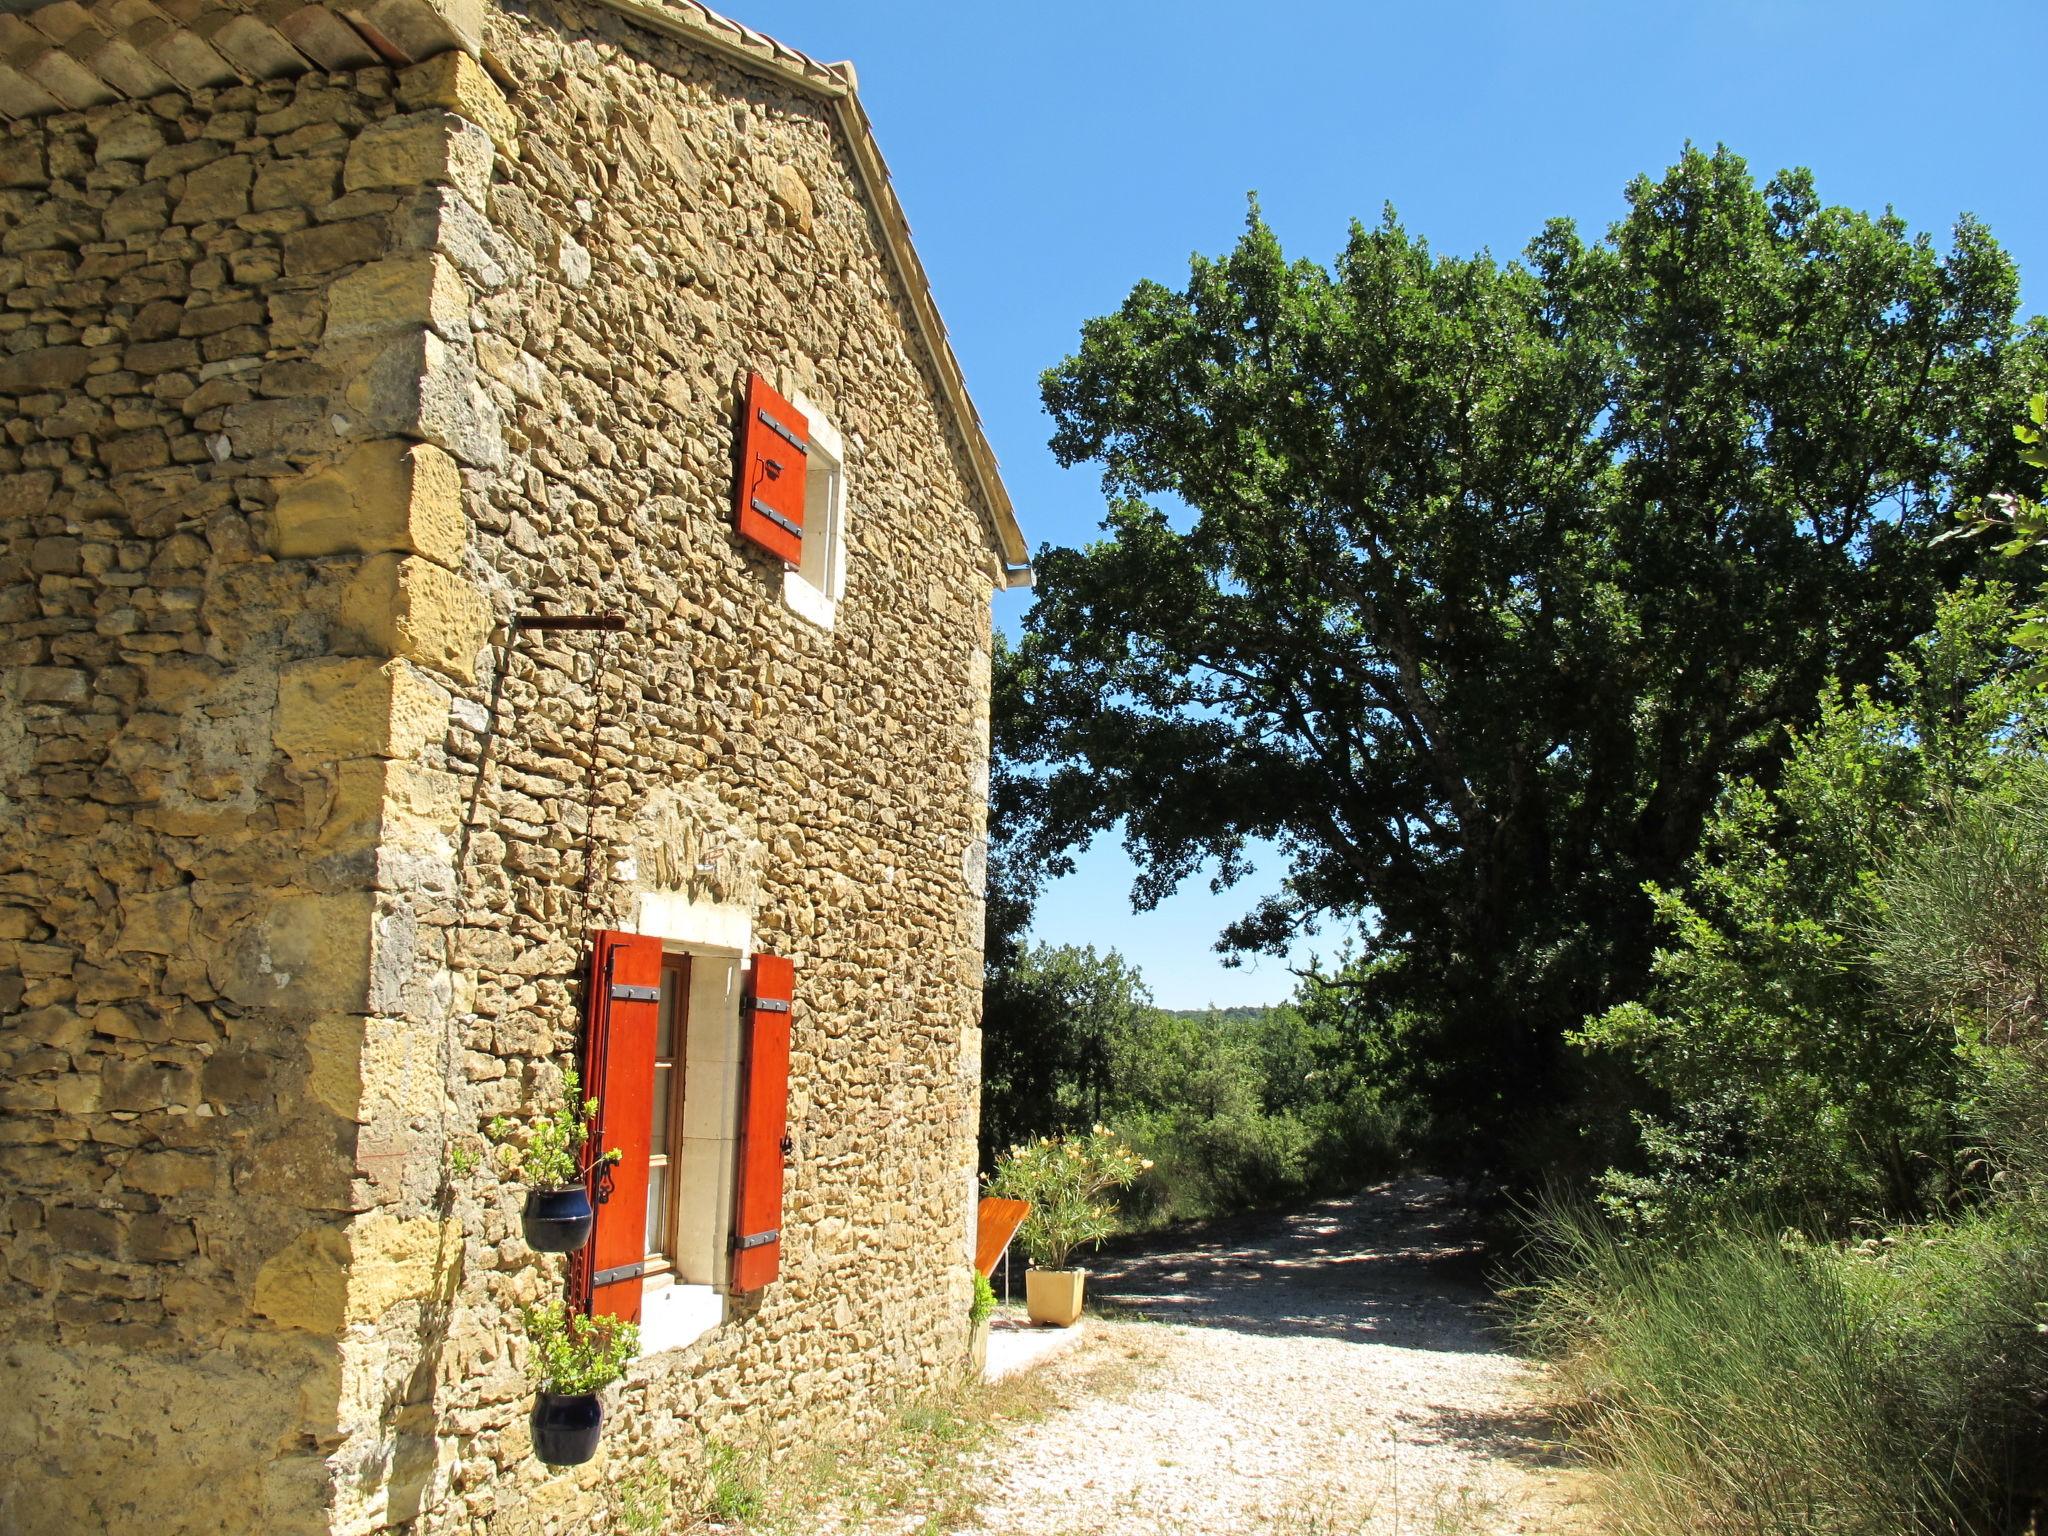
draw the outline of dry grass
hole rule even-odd
[[[941,1536],[973,1521],[984,1479],[975,1471],[972,1456],[1011,1426],[1040,1418],[1058,1400],[1043,1371],[1032,1371],[991,1384],[969,1380],[907,1401],[873,1431],[773,1461],[752,1448],[715,1447],[695,1516],[671,1520],[666,1536],[861,1536]]]

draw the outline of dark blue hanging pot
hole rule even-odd
[[[599,1442],[603,1413],[598,1393],[565,1394],[539,1390],[529,1420],[535,1455],[545,1464],[558,1467],[580,1465],[593,1459]]]
[[[522,1230],[527,1243],[534,1251],[564,1253],[581,1249],[590,1238],[594,1222],[593,1209],[586,1190],[581,1184],[563,1189],[533,1189],[528,1192],[522,1216]]]

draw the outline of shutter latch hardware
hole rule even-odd
[[[784,999],[767,998],[769,999],[756,999],[753,1006],[757,1011],[773,1013],[788,1013],[792,1010],[790,1000]]]
[[[733,1247],[739,1251],[767,1245],[779,1241],[779,1228],[762,1233],[735,1238]]]
[[[650,986],[615,983],[610,988],[610,996],[613,1001],[660,1002],[660,992],[658,987]]]
[[[646,1260],[615,1267],[597,1272],[593,1277],[592,1284],[597,1288],[644,1276],[650,1267]]]

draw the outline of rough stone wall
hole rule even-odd
[[[34,1410],[0,1419],[0,1523],[36,1529],[261,1529],[575,1531],[602,1528],[621,1456],[688,1471],[709,1436],[784,1444],[855,1426],[955,1365],[963,1347],[978,1040],[980,910],[961,872],[983,832],[991,560],[962,455],[826,106],[595,10],[533,8],[489,20],[509,97],[467,56],[18,123],[0,154],[0,407],[13,406],[0,459],[0,813],[24,831],[0,843],[6,1392]],[[518,1189],[450,1164],[490,1117],[553,1087],[573,1049],[584,930],[633,924],[641,895],[663,890],[751,907],[756,945],[798,965],[781,1280],[696,1346],[645,1359],[613,1394],[604,1453],[580,1474],[546,1476],[529,1455],[515,1308],[561,1283],[517,1238]],[[750,368],[825,407],[848,442],[851,515],[848,587],[829,632],[783,607],[780,571],[729,531],[737,391]],[[625,612],[622,636],[511,636],[507,619],[533,609]]]
[[[446,278],[490,172],[489,135],[447,111],[470,76],[453,60],[398,77],[386,69],[153,99],[13,125],[0,147],[0,655],[0,1030],[6,1286],[0,1293],[0,1527],[29,1531],[329,1529],[334,1455],[368,1413],[397,1445],[424,1394],[403,1371],[453,1286],[457,1249],[428,1189],[401,1189],[376,1147],[445,1096],[432,1042],[445,1027],[445,974],[418,913],[445,893],[453,782],[440,775],[449,695],[483,641],[490,613],[451,567],[467,544],[457,464],[477,457],[490,404],[465,378],[468,342]]]
[[[510,77],[520,152],[500,162],[491,202],[507,280],[474,300],[477,360],[505,425],[505,469],[470,477],[477,542],[498,600],[525,609],[625,612],[622,636],[528,636],[455,706],[457,756],[466,766],[489,756],[462,875],[464,930],[456,940],[463,1078],[453,1122],[470,1128],[552,1081],[573,1047],[583,928],[634,925],[636,896],[654,886],[753,907],[756,947],[797,961],[782,1278],[697,1346],[644,1360],[619,1394],[600,1461],[578,1478],[544,1476],[526,1454],[524,1390],[501,1343],[504,1304],[553,1288],[559,1273],[516,1242],[517,1192],[476,1180],[460,1198],[474,1281],[459,1304],[446,1379],[449,1406],[477,1429],[454,1476],[464,1518],[509,1531],[582,1530],[601,1515],[603,1482],[650,1457],[686,1474],[709,1436],[787,1445],[869,1421],[899,1395],[957,1368],[965,1344],[967,1219],[979,1073],[980,909],[961,866],[984,832],[991,554],[960,446],[923,366],[874,221],[825,105],[591,8],[536,6],[490,24],[486,45]],[[749,369],[823,407],[848,441],[851,511],[848,586],[828,633],[783,606],[779,567],[730,531],[734,423]]]

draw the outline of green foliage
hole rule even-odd
[[[613,1509],[615,1526],[619,1531],[642,1533],[646,1536],[660,1536],[668,1530],[674,1502],[674,1481],[658,1467],[643,1464],[638,1470],[615,1477],[607,1484]]]
[[[565,1394],[591,1393],[620,1378],[638,1352],[638,1327],[634,1323],[610,1317],[591,1317],[569,1313],[561,1300],[553,1299],[522,1309],[521,1320],[533,1350],[528,1369],[543,1390]]]
[[[708,1513],[716,1519],[729,1522],[746,1522],[758,1518],[765,1507],[767,1490],[759,1459],[726,1442],[711,1439],[707,1444],[705,1505]]]
[[[1117,1210],[1102,1198],[1107,1192],[1129,1186],[1149,1164],[1112,1132],[1099,1125],[1085,1134],[1042,1139],[1013,1147],[999,1158],[988,1188],[997,1196],[1029,1201],[1032,1208],[1018,1234],[1034,1267],[1044,1270],[1065,1270],[1075,1248],[1098,1243],[1118,1230]]]
[[[1414,1121],[1361,1079],[1341,1003],[1329,989],[1304,993],[1301,1006],[1177,1012],[1150,1007],[1142,979],[1113,952],[1042,946],[1021,948],[1000,979],[1008,1024],[1029,1023],[1002,1045],[992,1021],[985,1041],[984,1160],[992,1165],[1000,1148],[1107,1122],[1153,1162],[1127,1203],[1151,1221],[1204,1217],[1349,1185],[1400,1164],[1415,1140]],[[1029,1012],[1014,1007],[1025,996],[1035,1000]]]
[[[1962,1530],[2019,1530],[2025,1516],[2025,1478],[2047,1446],[2036,1404],[2048,1386],[2048,1340],[2036,1329],[2033,1303],[2048,1292],[2048,1226],[2012,1211],[1893,1233],[1852,1248],[1819,1246],[1738,1216],[1684,1244],[1633,1240],[1588,1207],[1554,1204],[1536,1220],[1531,1258],[1537,1279],[1512,1295],[1522,1336],[1555,1363],[1580,1440],[1607,1468],[1616,1529],[1625,1536],[1661,1536],[1676,1530],[1730,1530],[1765,1536],[1930,1536]]]
[[[465,1179],[473,1175],[480,1165],[480,1156],[474,1148],[465,1143],[450,1144],[447,1153],[447,1166],[450,1176],[457,1179]]]
[[[2039,341],[2014,329],[2015,273],[1983,228],[1963,220],[1946,255],[1896,220],[1825,207],[1802,171],[1757,186],[1738,156],[1690,150],[1664,177],[1631,185],[1628,214],[1597,242],[1556,221],[1515,262],[1440,257],[1392,220],[1357,227],[1332,267],[1288,259],[1256,211],[1232,252],[1194,261],[1184,288],[1142,282],[1043,382],[1060,461],[1103,465],[1108,536],[1085,550],[1041,550],[1039,597],[997,700],[1012,865],[1060,869],[1075,845],[1119,826],[1141,873],[1133,898],[1147,907],[1206,865],[1223,885],[1242,875],[1253,839],[1275,841],[1289,862],[1283,889],[1227,932],[1227,946],[1277,949],[1319,919],[1360,924],[1361,955],[1342,980],[1396,1089],[1441,1109],[1448,1140],[1497,1151],[1539,1105],[1576,1118],[1575,1097],[1615,1086],[1563,1046],[1568,1029],[1640,991],[1655,939],[1644,883],[1676,885],[1725,776],[1771,784],[1789,725],[1806,725],[1827,679],[1863,686],[1926,623],[1934,594],[1967,554],[1924,538],[1953,508],[2015,483],[2014,446],[1976,451],[2039,374]]]
[[[992,1316],[997,1304],[997,1298],[991,1280],[977,1270],[973,1277],[973,1297],[970,1308],[969,1318],[970,1326],[978,1326]]]
[[[2048,777],[2036,763],[1998,798],[1984,797],[1962,804],[1937,835],[1911,845],[1883,876],[1878,891],[1885,920],[1872,935],[1871,966],[1887,1002],[1910,1016],[1940,1021],[1966,1039],[2012,1046],[2037,1038],[2048,999]]]
[[[1960,509],[1961,526],[1941,535],[1942,539],[1988,535],[1995,537],[1998,553],[2011,560],[2048,546],[2048,510],[2041,502],[2048,499],[2048,480],[2044,480],[2040,499],[2015,492],[1995,497],[1986,503]],[[2027,420],[2012,427],[2022,463],[2048,472],[2048,394],[2035,394],[2027,404]],[[2048,625],[2043,625],[2037,609],[2034,626],[2023,632],[2019,641],[2034,650],[2048,649]]]
[[[1197,1218],[1274,1204],[1356,1183],[1401,1164],[1416,1139],[1409,1120],[1358,1076],[1335,1011],[1304,995],[1303,1005],[1177,1013],[1154,1011],[1128,1041],[1117,1065],[1110,1104],[1110,1121],[1154,1164],[1134,1190],[1136,1208],[1156,1220]]]
[[[1668,945],[1656,954],[1649,1000],[1620,1005],[1591,1020],[1575,1038],[1592,1050],[1625,1056],[1667,1100],[1667,1112],[1638,1116],[1649,1171],[1608,1177],[1610,1204],[1646,1219],[1696,1218],[1729,1199],[1791,1209],[1824,1204],[1843,1212],[1913,1213],[1955,1186],[1956,1115],[1974,1071],[1955,1013],[1896,995],[1910,962],[1920,965],[1920,990],[1971,985],[1956,972],[1981,958],[1958,923],[1958,900],[1990,899],[1982,883],[1946,890],[1911,851],[1948,828],[1960,805],[2033,782],[2048,711],[2021,675],[2004,640],[2012,624],[2006,588],[1972,587],[1942,603],[1935,630],[1893,660],[1877,685],[1827,693],[1814,726],[1796,733],[1776,786],[1741,779],[1728,785],[1708,820],[1684,890],[1649,887]],[[1900,928],[1879,939],[1914,869],[1917,948]],[[1883,965],[1898,982],[1890,996],[1877,983]],[[1933,978],[1937,954],[1947,957],[1947,981]],[[1905,860],[1890,884],[1880,873],[1897,858]],[[2042,975],[2037,958],[2019,987]]]
[[[1002,965],[990,965],[984,999],[982,1142],[984,1163],[991,1163],[998,1149],[1039,1135],[1080,1130],[1105,1117],[1113,1101],[1116,1068],[1151,1007],[1141,976],[1114,950],[1100,956],[1093,947],[1024,945],[1019,937]]]
[[[580,1080],[574,1069],[564,1069],[561,1101],[524,1127],[502,1115],[490,1121],[489,1134],[507,1171],[531,1189],[562,1189],[581,1181],[586,1170],[578,1158],[599,1108],[599,1099],[591,1098],[578,1103]],[[602,1154],[605,1161],[617,1162],[623,1154],[616,1148]]]

